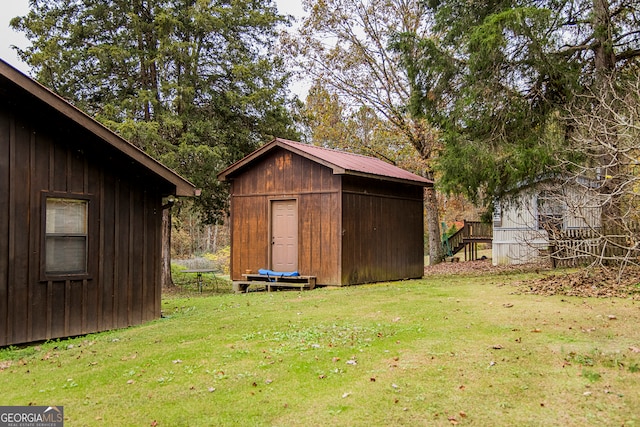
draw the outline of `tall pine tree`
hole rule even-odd
[[[289,108],[293,100],[288,97],[287,86],[289,76],[276,52],[278,26],[286,24],[286,18],[280,15],[270,0],[34,0],[30,2],[30,14],[12,19],[12,27],[26,34],[32,44],[19,54],[32,68],[36,79],[182,174],[203,190],[202,195],[196,202],[206,223],[222,219],[228,196],[215,178],[217,171],[242,157],[273,136],[297,138]]]
[[[217,172],[245,155],[273,136],[297,138],[289,110],[286,88],[289,76],[275,51],[278,26],[286,22],[269,0],[31,0],[29,15],[12,19],[12,27],[26,34],[33,45],[18,53],[32,67],[36,79],[192,181],[203,193],[194,202],[204,223],[220,222],[224,218],[228,201],[227,189],[216,180]],[[166,208],[163,212],[163,286],[171,286],[170,251],[171,210]]]

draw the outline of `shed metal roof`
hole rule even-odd
[[[201,193],[194,185],[135,146],[101,124],[47,88],[0,59],[0,84],[3,78],[20,88],[38,100],[92,133],[97,137],[137,162],[176,187],[177,196],[197,196]]]
[[[408,183],[413,185],[432,186],[434,182],[376,158],[325,148],[280,138],[276,138],[270,142],[229,167],[218,174],[218,178],[223,181],[228,180],[235,174],[266,153],[278,147],[288,150],[332,169],[334,174],[355,175],[378,179]]]

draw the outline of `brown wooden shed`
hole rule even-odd
[[[172,196],[194,196],[197,192],[194,186],[36,82],[0,60],[0,346],[78,335],[134,325],[161,316],[161,246],[163,197]]]
[[[240,281],[247,270],[297,271],[301,275],[316,276],[316,284],[337,286],[422,277],[424,265],[423,234],[423,187],[434,185],[431,181],[377,159],[277,138],[218,174],[219,180],[231,182],[230,222],[231,232],[231,276],[234,281]]]

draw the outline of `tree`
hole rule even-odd
[[[628,265],[640,266],[640,167],[640,93],[640,67],[631,73],[599,82],[597,89],[578,96],[569,111],[569,120],[575,124],[575,129],[571,134],[564,152],[580,151],[583,155],[576,161],[570,161],[571,157],[560,151],[558,162],[563,166],[563,170],[573,172],[565,176],[571,181],[583,183],[583,196],[573,201],[563,197],[556,197],[577,217],[583,216],[595,207],[601,212],[599,226],[592,229],[590,234],[596,250],[587,247],[583,255],[588,255],[594,264],[605,265],[618,264],[620,276]],[[558,251],[562,251],[570,243],[560,237],[555,244]]]
[[[303,111],[304,121],[306,128],[306,132],[309,136],[310,142],[315,145],[330,148],[336,148],[342,145],[344,141],[349,139],[349,133],[348,126],[345,122],[345,107],[341,102],[337,95],[331,93],[319,82],[317,82],[310,88],[304,104]]]
[[[410,114],[406,107],[410,94],[406,71],[400,66],[398,54],[389,48],[390,41],[396,33],[407,32],[424,35],[429,27],[424,22],[424,9],[418,0],[307,0],[303,3],[310,14],[303,22],[296,37],[287,39],[294,57],[298,58],[303,69],[323,84],[328,91],[351,109],[375,113],[379,120],[392,127],[395,133],[401,136],[404,144],[409,144],[423,161],[416,172],[430,179],[435,178],[431,162],[438,148],[438,140],[432,128],[423,120]],[[435,190],[429,188],[426,193],[427,220],[431,263],[439,262],[444,254],[440,240],[440,228]]]
[[[494,199],[541,174],[559,173],[567,163],[559,163],[557,154],[561,151],[572,159],[580,158],[580,149],[570,153],[563,149],[579,124],[571,119],[570,110],[576,97],[595,89],[603,82],[635,66],[640,55],[639,8],[637,2],[628,0],[496,1],[469,4],[458,0],[429,0],[428,6],[437,37],[426,37],[408,32],[401,37],[397,47],[404,52],[404,62],[408,68],[414,95],[409,106],[442,131],[444,148],[437,167],[442,173],[442,185],[448,191],[465,194],[490,206]]]
[[[442,186],[450,192],[462,193],[490,207],[493,201],[546,177],[565,184],[544,196],[571,210],[574,218],[582,216],[585,224],[594,224],[586,217],[600,211],[600,226],[593,230],[598,236],[597,248],[609,248],[596,255],[598,262],[621,262],[622,267],[637,258],[637,226],[631,223],[639,202],[634,195],[637,177],[637,138],[634,124],[637,117],[635,90],[631,82],[637,82],[640,53],[640,4],[630,0],[523,0],[468,3],[457,0],[428,0],[428,4],[437,37],[423,37],[410,32],[399,36],[396,46],[402,52],[413,89],[410,108],[442,131],[444,147],[437,166],[442,174]],[[580,197],[568,197],[564,187],[584,189]],[[562,235],[551,228],[548,232],[558,250]],[[582,245],[590,256],[588,245]]]
[[[424,170],[422,162],[416,160],[415,149],[407,143],[387,121],[380,119],[372,108],[365,106],[361,106],[357,109],[346,107],[336,94],[332,94],[319,80],[310,89],[303,108],[303,114],[310,140],[313,145],[321,146],[379,158],[393,164],[413,170]]]
[[[202,189],[202,195],[195,201],[206,223],[222,221],[228,202],[227,189],[214,179],[218,171],[247,154],[275,135],[293,138],[297,137],[288,108],[293,101],[285,92],[289,76],[275,51],[278,26],[286,23],[286,19],[278,14],[271,1],[254,0],[214,1],[189,0],[32,0],[30,14],[12,19],[12,27],[26,34],[33,44],[19,54],[32,68],[38,80],[184,176]]]

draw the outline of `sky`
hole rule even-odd
[[[11,46],[14,45],[20,48],[26,48],[29,44],[22,34],[15,31],[10,28],[9,23],[11,19],[17,16],[22,16],[27,14],[29,10],[28,5],[28,0],[0,0],[0,58],[26,74],[29,74],[29,68],[23,63],[19,59]],[[294,17],[299,18],[304,14],[300,0],[274,0],[281,14],[293,15]],[[305,90],[304,85],[295,84],[291,89],[303,98]]]

